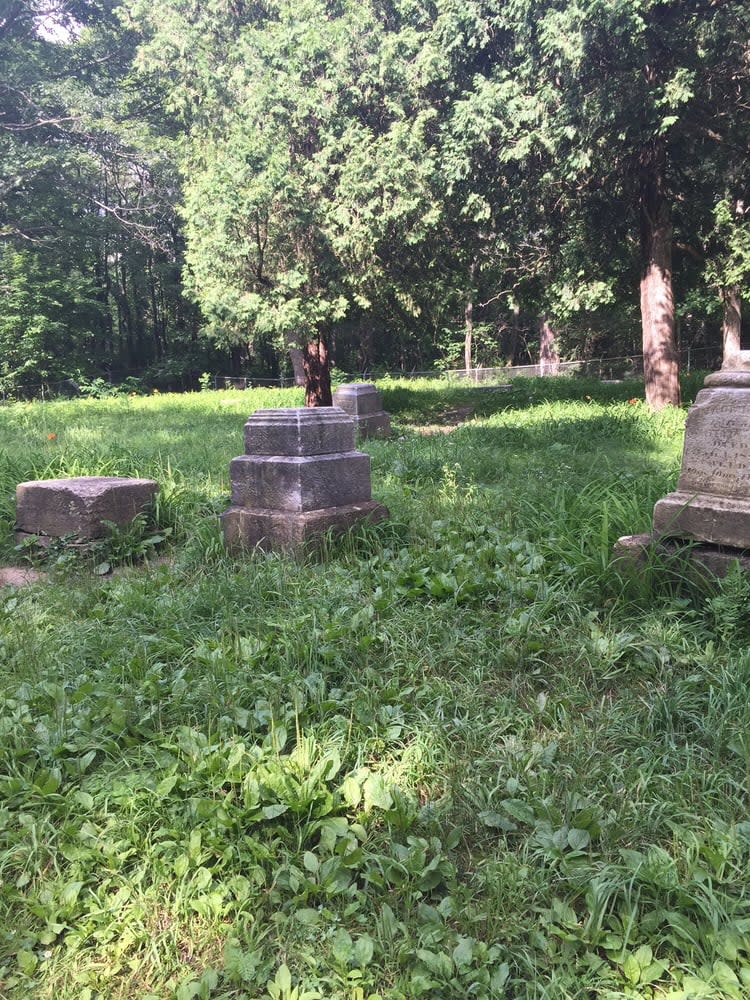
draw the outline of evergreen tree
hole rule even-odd
[[[435,223],[440,212],[434,198],[434,166],[426,138],[433,111],[419,102],[419,79],[410,79],[410,60],[416,52],[411,33],[398,31],[398,12],[350,2],[333,7],[323,0],[291,4],[286,0],[246,8],[215,0],[198,8],[181,0],[169,0],[167,17],[140,3],[133,10],[154,39],[145,51],[146,65],[168,78],[172,104],[181,111],[189,131],[182,157],[190,282],[216,336],[228,342],[272,335],[282,347],[295,339],[304,351],[308,405],[330,404],[330,338],[335,325],[380,299],[395,296],[408,303],[410,292],[395,277],[394,246],[408,251]]]

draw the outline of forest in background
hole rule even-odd
[[[0,389],[8,396],[41,382],[136,377],[161,388],[196,387],[203,370],[271,378],[304,366],[309,402],[325,401],[331,362],[346,372],[486,366],[555,359],[644,355],[647,399],[655,407],[678,401],[677,351],[739,349],[742,288],[750,271],[748,178],[750,10],[745,2],[624,0],[365,0],[204,0],[3,0],[0,17]]]

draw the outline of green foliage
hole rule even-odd
[[[711,282],[721,288],[744,285],[750,272],[750,228],[745,217],[744,202],[735,197],[723,197],[718,201],[714,210],[714,237],[718,242],[721,252],[708,262],[708,277]]]
[[[105,368],[137,369],[170,354],[186,356],[186,345],[195,339],[196,316],[181,298],[178,286],[182,241],[173,218],[177,184],[170,157],[173,133],[159,106],[159,93],[152,81],[132,79],[131,66],[136,38],[118,24],[112,0],[56,4],[41,0],[6,3],[0,23],[0,60],[5,68],[0,94],[0,287],[10,307],[0,330],[5,370],[0,372],[5,388],[65,379],[78,369],[95,379]]]
[[[157,7],[142,0],[65,3],[63,11],[43,0],[9,4],[0,26],[0,53],[7,83],[0,85],[0,280],[11,296],[3,330],[4,385],[68,376],[79,368],[93,381],[108,370],[148,370],[147,382],[160,388],[194,388],[198,372],[225,368],[231,343],[232,370],[275,375],[285,348],[314,334],[334,334],[341,369],[417,369],[453,365],[473,322],[473,360],[486,365],[537,357],[540,318],[546,317],[568,357],[639,354],[635,289],[640,276],[637,231],[645,168],[657,149],[663,157],[662,191],[673,207],[675,284],[683,345],[718,345],[718,288],[741,286],[747,274],[746,167],[748,81],[743,39],[749,30],[745,3],[579,2],[452,3],[290,3],[164,2]],[[47,15],[66,29],[54,40],[38,30]]]
[[[80,360],[85,346],[81,331],[94,328],[98,322],[100,308],[90,278],[78,271],[74,262],[66,269],[51,266],[44,256],[32,252],[0,247],[0,287],[3,291],[4,305],[0,319],[0,387],[6,392],[12,392],[16,385],[58,379],[68,374],[75,363]]]
[[[415,244],[434,222],[437,212],[431,187],[432,162],[425,139],[432,114],[410,104],[416,97],[403,65],[415,51],[409,32],[392,30],[378,6],[345,5],[334,13],[324,4],[273,4],[261,12],[212,2],[197,9],[176,0],[157,16],[148,4],[131,3],[132,12],[149,34],[141,55],[145,66],[169,79],[169,101],[187,121],[188,137],[182,148],[189,281],[217,339],[239,343],[249,335],[302,342],[311,332],[328,329],[353,311],[369,307],[375,296],[410,294],[409,288],[383,288],[395,275],[386,272],[395,239]]]

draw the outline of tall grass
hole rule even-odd
[[[257,406],[296,404],[295,393],[203,393],[190,396],[0,407],[3,557],[14,560],[12,487],[23,478],[103,472],[150,475],[161,483],[160,525],[173,527],[166,559],[98,577],[86,560],[52,562],[50,580],[31,588],[0,591],[0,753],[0,994],[9,998],[215,998],[438,998],[743,997],[750,986],[748,768],[747,581],[739,575],[704,588],[653,571],[637,588],[623,582],[608,558],[617,535],[647,528],[653,501],[672,487],[678,469],[684,413],[649,414],[632,388],[540,379],[499,393],[393,384],[383,387],[396,432],[391,440],[364,443],[372,459],[374,495],[390,506],[391,520],[327,543],[322,552],[294,560],[272,554],[237,560],[224,552],[215,517],[228,500],[227,463],[242,450],[243,418]]]

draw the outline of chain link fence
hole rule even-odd
[[[445,373],[449,379],[479,383],[497,381],[501,382],[516,377],[540,377],[552,375],[580,375],[610,381],[643,376],[643,355],[624,356],[574,361],[549,362],[530,365],[450,370]],[[721,353],[714,348],[700,347],[683,349],[679,352],[681,370],[688,373],[695,368],[713,370],[721,365]]]
[[[518,377],[572,376],[580,375],[608,381],[640,377],[643,373],[643,355],[629,355],[615,357],[523,365],[466,369],[393,371],[374,370],[355,373],[337,373],[337,381],[375,381],[387,377],[411,379],[423,378],[480,384],[501,384]],[[138,372],[113,372],[103,377],[80,383],[71,378],[32,384],[0,385],[0,400],[39,400],[115,394],[137,389]],[[288,388],[299,384],[294,377],[263,378],[206,373],[196,378],[196,387],[218,390],[243,390],[255,387],[271,387]],[[689,372],[694,369],[714,370],[721,366],[721,353],[716,348],[693,347],[680,350],[681,371]]]

